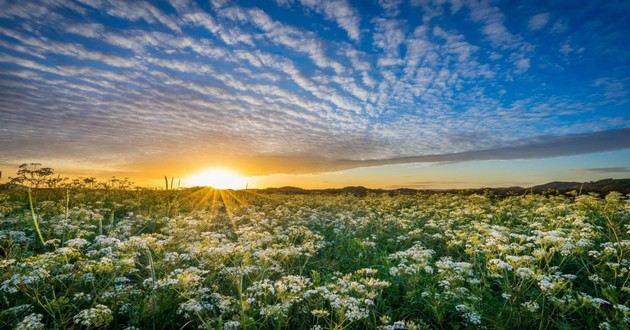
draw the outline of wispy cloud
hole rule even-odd
[[[385,12],[387,16],[397,16],[400,12],[400,8],[404,1],[400,0],[378,0],[378,4],[382,7]]]
[[[148,2],[140,1],[126,1],[104,0],[78,0],[78,2],[115,17],[133,22],[141,20],[147,23],[156,24],[160,24],[175,32],[181,32],[181,28],[175,19],[166,15],[160,10]]]
[[[358,42],[360,38],[360,18],[358,12],[353,8],[350,5],[346,0],[300,0],[302,6],[313,9],[318,12],[323,13],[326,18],[335,21],[339,26],[341,28],[347,32],[349,38]]]
[[[559,136],[542,136],[522,141],[513,141],[507,146],[496,148],[466,151],[455,153],[437,154],[380,159],[353,160],[349,159],[309,159],[308,163],[312,164],[312,168],[299,168],[299,171],[333,171],[352,168],[410,163],[420,163],[461,162],[480,160],[502,160],[525,159],[554,157],[567,156],[623,149],[630,148],[630,129],[624,129],[582,134]]]
[[[599,78],[594,81],[594,86],[598,87],[602,87],[604,90],[604,94],[605,98],[610,99],[626,99],[628,95],[626,88],[626,84],[630,79],[628,78],[619,79],[615,79],[607,77]]]
[[[535,15],[531,17],[528,23],[528,26],[530,30],[534,31],[539,30],[546,26],[550,19],[550,17],[549,13],[541,13]]]
[[[584,171],[598,173],[630,173],[630,167],[598,167],[596,168],[587,168],[583,169]]]

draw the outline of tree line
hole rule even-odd
[[[64,177],[56,173],[54,169],[50,167],[45,167],[40,163],[24,163],[19,166],[15,177],[8,177],[8,186],[21,186],[33,189],[46,188],[50,189],[61,188],[84,189],[117,189],[124,190],[134,188],[134,183],[127,178],[118,178],[114,176],[106,180],[99,180],[94,177],[82,177],[72,178]],[[2,172],[0,172],[0,181],[2,178]]]

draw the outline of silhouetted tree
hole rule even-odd
[[[10,177],[10,183],[14,184],[18,184],[25,185],[31,188],[39,188],[41,184],[47,183],[50,178],[54,175],[54,170],[49,167],[41,167],[41,163],[24,163],[19,166],[16,177]]]

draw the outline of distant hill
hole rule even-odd
[[[260,191],[271,193],[276,193],[295,194],[308,194],[309,192],[310,191],[302,188],[290,186],[285,186],[283,187],[275,188],[271,188],[261,189]]]
[[[297,187],[289,186],[283,186],[285,187],[273,188],[260,189],[256,191],[268,193],[298,194],[310,194],[314,193],[323,194],[346,194],[361,195],[365,195],[369,192],[383,192],[387,190],[379,189],[371,189],[361,186],[350,186],[342,188],[318,189],[305,189]]]
[[[414,194],[419,192],[430,193],[448,192],[457,193],[478,193],[491,192],[500,195],[520,194],[529,192],[542,193],[565,193],[573,190],[583,193],[596,193],[604,195],[611,191],[615,191],[625,194],[630,194],[630,179],[602,179],[604,180],[585,182],[568,182],[556,181],[530,187],[514,187],[463,189],[419,189],[403,188],[391,190],[381,189],[371,189],[361,186],[351,186],[342,188],[320,189],[306,189],[289,186],[277,188],[256,189],[256,191],[263,193],[304,194],[350,194],[359,196],[363,196],[369,193],[410,194]]]
[[[605,193],[612,191],[617,191],[626,194],[630,193],[630,179],[605,179],[603,180],[595,181],[580,183],[582,182],[552,182],[532,187],[531,189],[537,192],[541,192],[551,190],[555,190],[563,192],[574,190],[583,192],[584,193],[590,192]]]
[[[580,187],[583,183],[579,182],[570,182],[555,181],[547,183],[531,187],[530,189],[532,189],[538,191],[543,191],[552,189],[557,190],[566,190],[579,189]]]

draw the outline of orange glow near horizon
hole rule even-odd
[[[209,168],[185,178],[183,182],[185,186],[207,186],[218,189],[244,189],[248,183],[248,178],[242,176],[234,170],[227,168]]]

